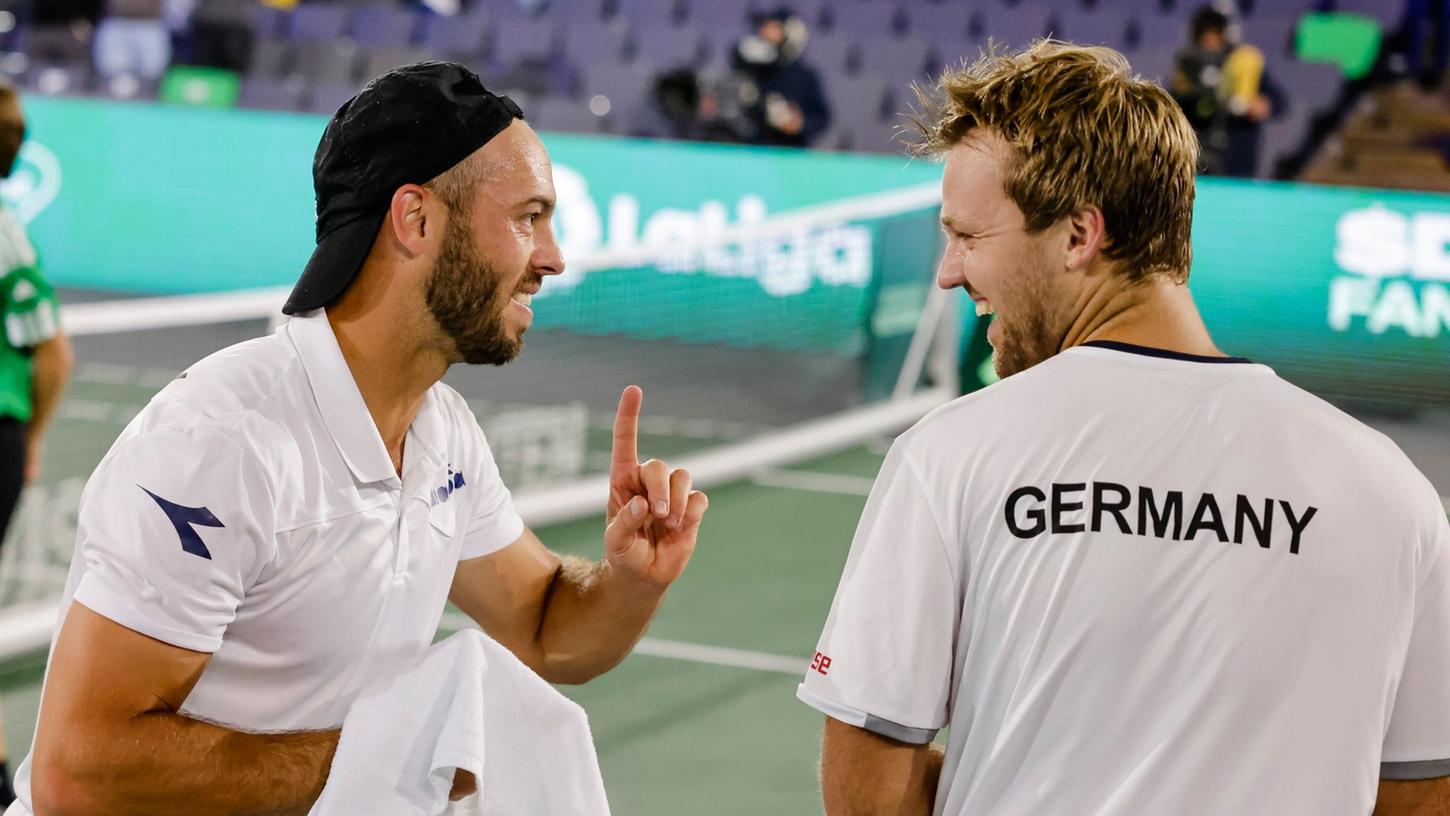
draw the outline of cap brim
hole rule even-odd
[[[380,212],[359,217],[332,231],[319,242],[282,310],[284,314],[291,315],[314,310],[329,305],[341,296],[356,276],[369,253],[388,211],[384,209]]]

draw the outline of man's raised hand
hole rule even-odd
[[[691,489],[691,475],[684,469],[671,469],[661,460],[638,461],[638,427],[643,395],[639,387],[630,385],[622,394],[615,420],[606,512],[606,559],[614,566],[662,588],[678,578],[693,553],[700,524],[709,503],[705,493]]]

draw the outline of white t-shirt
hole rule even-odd
[[[833,718],[906,742],[925,743],[949,725],[945,763],[936,797],[936,814],[1336,816],[1363,816],[1371,810],[1379,779],[1450,776],[1450,525],[1434,489],[1389,440],[1254,363],[1183,356],[1118,344],[1078,347],[932,413],[893,444],[863,514],[828,621],[799,697]]]
[[[183,713],[247,730],[298,730],[338,727],[354,697],[370,679],[416,657],[432,643],[459,560],[490,554],[518,539],[524,530],[477,421],[456,391],[441,383],[430,388],[405,440],[403,476],[400,480],[322,311],[292,319],[274,335],[232,346],[197,363],[159,393],[122,433],[82,492],[76,547],[61,609],[73,600],[129,628],[181,648],[212,653],[212,658],[182,708]],[[29,804],[29,757],[16,771],[20,804]]]

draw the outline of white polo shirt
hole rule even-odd
[[[444,608],[458,561],[492,553],[518,539],[524,531],[479,425],[460,396],[442,382],[431,387],[406,437],[402,479],[397,474],[322,310],[293,318],[273,336],[245,342],[207,357],[161,391],[122,433],[87,483],[81,498],[76,549],[68,578],[63,609],[73,600],[133,630],[172,645],[214,654],[181,711],[251,731],[336,728],[359,690],[373,677],[430,646]],[[29,803],[29,757],[16,772],[20,802]]]
[[[865,509],[819,647],[798,696],[831,717],[905,742],[925,743],[950,726],[935,813],[957,815],[1195,814],[1361,816],[1371,811],[1379,779],[1450,776],[1450,525],[1434,489],[1389,440],[1254,363],[1196,358],[1117,344],[1078,347],[934,412],[893,444]]]

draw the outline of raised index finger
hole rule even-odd
[[[622,393],[614,423],[611,462],[611,469],[622,467],[634,467],[638,465],[637,443],[639,418],[643,398],[642,389],[634,385],[629,385]]]

